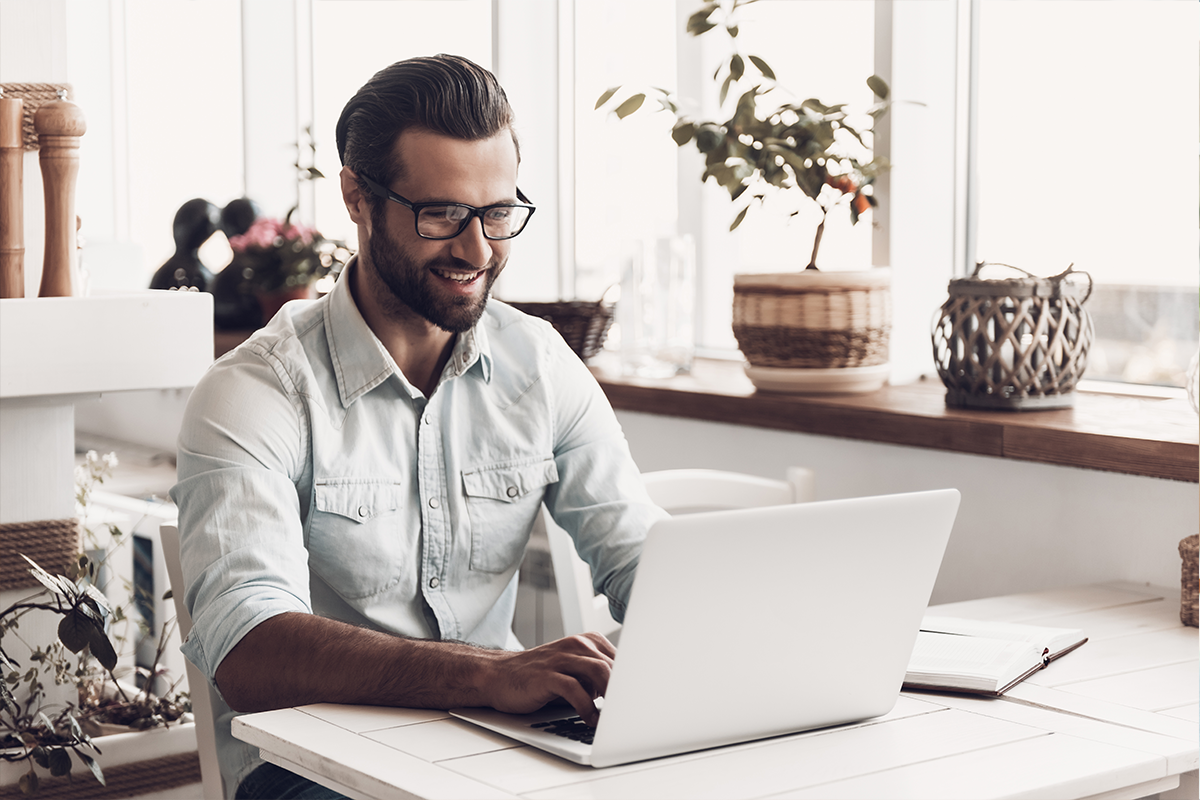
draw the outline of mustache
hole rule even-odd
[[[472,272],[491,269],[496,266],[496,258],[491,259],[488,263],[481,267],[476,266],[464,260],[452,256],[448,257],[444,257],[425,262],[424,266],[428,269],[439,269],[449,271]]]

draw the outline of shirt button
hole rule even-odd
[[[438,498],[434,497],[429,499],[428,504],[430,508],[436,509],[440,507],[440,503]]]
[[[509,486],[506,491],[507,496],[511,498],[518,496],[518,491],[517,487],[513,486]]]
[[[358,516],[364,518],[369,515],[369,509],[366,505],[362,505],[358,507],[357,512]]]
[[[436,577],[429,579],[429,587],[432,589],[436,589],[440,584],[440,580]]]

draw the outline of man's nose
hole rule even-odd
[[[478,268],[483,268],[489,263],[493,255],[492,243],[484,236],[482,219],[476,217],[471,219],[467,226],[458,236],[453,239],[452,254],[456,257]]]

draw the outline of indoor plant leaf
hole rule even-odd
[[[49,768],[51,775],[56,777],[68,774],[71,768],[71,763],[69,755],[65,749],[59,748],[53,748],[48,751]]]
[[[75,751],[77,756],[91,771],[96,778],[102,785],[107,785],[102,770],[99,763],[93,758],[77,749]]]
[[[619,86],[614,86],[603,92],[597,100],[594,109],[598,109],[610,100],[620,88]]]
[[[64,615],[58,626],[58,638],[66,648],[73,653],[79,653],[90,641],[90,631],[96,629],[96,623],[87,617],[85,613],[78,608],[76,608]]]
[[[748,57],[752,64],[761,72],[763,76],[771,80],[777,80],[774,72],[762,58],[750,54]]]
[[[739,212],[730,226],[729,230],[732,231],[738,227],[744,219],[750,207],[749,204]]]
[[[744,60],[740,54],[734,53],[730,60],[730,76],[735,81],[740,80],[744,74]]]
[[[40,583],[53,593],[61,596],[70,597],[70,592],[67,587],[72,584],[65,582],[49,573],[33,561],[23,554],[19,554],[31,567],[28,571]]]
[[[645,99],[645,94],[639,93],[628,98],[624,101],[616,108],[615,112],[619,118],[623,119],[638,110],[642,105]]]
[[[890,91],[887,83],[879,75],[872,75],[866,81],[869,88],[882,100],[886,100]]]

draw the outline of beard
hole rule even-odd
[[[365,250],[371,267],[388,291],[382,299],[384,308],[392,315],[401,318],[412,312],[447,332],[462,333],[474,327],[484,312],[492,287],[505,263],[493,259],[487,266],[481,280],[485,281],[482,295],[469,297],[449,296],[439,292],[431,269],[476,272],[477,268],[462,260],[448,257],[419,261],[394,240],[381,219],[375,222],[373,235],[369,238]]]

